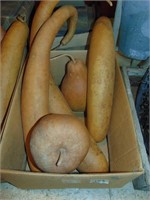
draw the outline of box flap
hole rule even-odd
[[[122,171],[127,172],[132,171],[134,172],[139,171],[143,171],[143,169],[141,159],[139,152],[138,147],[134,125],[131,111],[126,91],[122,77],[119,66],[117,64],[116,67],[115,89],[114,95],[112,112],[110,125],[108,137],[110,161],[110,166],[111,172]]]
[[[17,187],[28,189],[47,189],[47,188],[51,189],[70,188],[117,188],[121,187],[128,182],[134,179],[143,173],[138,172],[132,173],[133,172],[127,173],[107,173],[97,174],[99,173],[94,174],[90,173],[91,174],[61,174],[41,173],[35,173],[31,172],[19,171],[14,170],[12,174],[12,170],[1,170],[2,179],[7,181]]]

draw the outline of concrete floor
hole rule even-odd
[[[41,190],[27,190],[19,189],[7,183],[1,183],[0,199],[5,200],[73,200],[123,200],[148,200],[150,197],[150,192],[143,191],[139,190],[134,190],[132,183],[131,181],[130,183],[126,184],[123,188],[115,189],[77,189],[79,188],[73,189],[53,189],[47,190],[49,189]]]

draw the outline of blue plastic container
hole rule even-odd
[[[141,0],[141,1],[132,0],[128,1],[123,1],[122,6],[122,12],[120,29],[118,41],[118,49],[126,56],[133,59],[141,60],[145,60],[149,57],[150,53],[150,1]]]

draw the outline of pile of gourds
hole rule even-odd
[[[60,1],[41,1],[35,13],[30,32],[27,25],[23,20],[18,19],[10,28],[5,35],[2,41],[2,74],[11,72],[11,81],[13,78],[13,71],[17,69],[14,64],[20,65],[22,58],[23,52],[29,33],[29,49],[22,83],[21,102],[21,112],[23,129],[26,151],[30,168],[34,172],[38,171],[54,173],[70,173],[76,169],[81,173],[94,173],[109,172],[109,167],[108,162],[105,156],[97,144],[106,138],[109,126],[110,119],[113,100],[113,95],[115,75],[115,54],[113,32],[110,20],[106,17],[101,17],[97,19],[93,27],[87,57],[88,55],[87,65],[80,60],[76,59],[71,59],[67,66],[67,71],[62,81],[60,88],[56,85],[51,72],[51,68],[50,51],[54,40],[60,29],[67,20],[68,22],[68,30],[61,42],[61,46],[67,44],[72,38],[75,32],[78,18],[77,9],[73,6],[68,5],[60,7],[54,11],[55,6]],[[8,54],[4,55],[8,47],[6,41],[10,44],[13,37],[17,38],[12,44],[12,48],[9,54],[13,55],[13,60]],[[87,113],[84,122],[75,115],[73,111],[81,111]],[[2,86],[2,92],[10,90],[3,87],[6,83],[7,75],[5,75]],[[10,61],[4,57],[11,58],[11,68],[4,67]],[[6,103],[4,96],[1,101]],[[20,36],[13,35],[14,32]],[[6,106],[2,106],[6,111]],[[8,34],[12,34],[11,38]],[[11,82],[10,85],[14,87]],[[14,26],[20,26],[20,32],[19,27]]]

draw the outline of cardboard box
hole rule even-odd
[[[103,151],[105,148],[105,154],[108,154],[110,169],[110,173],[98,173],[80,174],[76,173],[70,174],[36,173],[30,171],[27,165],[23,137],[20,108],[20,96],[23,70],[17,85],[11,104],[4,129],[0,146],[1,156],[1,168],[0,172],[2,181],[11,183],[17,187],[29,189],[71,188],[112,188],[121,187],[135,178],[143,174],[143,170],[141,158],[139,152],[135,129],[133,121],[132,115],[120,69],[116,65],[116,71],[115,88],[112,112],[110,125],[107,140],[99,145],[104,146]],[[52,71],[55,81],[59,85],[65,72],[65,64],[69,61],[68,57],[61,57],[51,61],[52,65]],[[68,53],[77,58],[86,60],[87,51],[55,51],[51,53],[51,57],[64,53]]]

